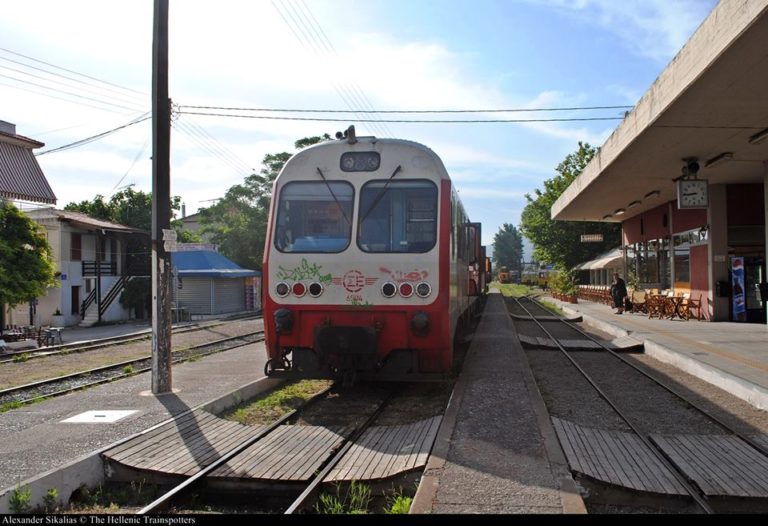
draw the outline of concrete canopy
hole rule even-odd
[[[768,128],[768,0],[722,0],[608,139],[595,157],[552,206],[551,217],[558,220],[621,221],[677,198],[675,180],[681,176],[684,159],[697,158],[700,168],[698,178],[708,180],[709,184],[762,183],[768,152],[768,138],[757,144],[750,143],[749,138]],[[733,154],[731,160],[707,168],[707,161],[725,153]],[[625,209],[624,214],[614,214],[617,209]]]

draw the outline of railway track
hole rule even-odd
[[[151,356],[124,361],[73,373],[6,389],[0,391],[0,407],[16,407],[46,399],[142,373],[151,370]],[[249,333],[221,339],[204,343],[183,349],[173,351],[173,364],[193,359],[198,359],[211,354],[226,351],[263,340],[263,331]]]
[[[312,405],[319,403],[339,386],[332,385],[309,399],[300,407],[290,412],[242,442],[186,480],[171,489],[138,511],[139,515],[164,512],[184,495],[205,482],[207,477],[228,464],[236,463],[238,458],[259,442],[269,441],[271,435],[281,428],[294,422]],[[349,425],[353,428],[340,445],[335,445],[336,449],[318,468],[295,499],[283,509],[283,514],[293,514],[302,512],[310,506],[321,485],[328,475],[349,452],[357,440],[375,421],[387,405],[393,394],[391,390],[380,399],[373,410],[366,416],[363,422]]]
[[[670,454],[669,439],[654,433],[654,429],[648,429],[648,424],[642,425],[637,417],[638,408],[632,408],[626,397],[622,400],[616,385],[624,384],[625,391],[636,392],[627,385],[644,382],[654,386],[647,398],[653,401],[666,396],[675,398],[683,408],[664,418],[694,421],[694,417],[685,413],[693,410],[699,417],[699,426],[715,426],[719,433],[725,432],[732,440],[729,444],[741,456],[750,455],[744,450],[751,450],[759,462],[768,458],[768,444],[740,431],[656,375],[638,366],[604,343],[567,320],[553,314],[539,303],[530,298],[514,299],[516,309],[525,312],[526,316],[513,316],[520,322],[527,319],[537,327],[589,384],[600,397],[643,444],[658,462],[667,467],[682,488],[705,513],[714,513],[711,497],[704,489],[709,487],[683,468],[682,463],[676,454]],[[618,369],[610,368],[616,378],[606,378],[600,367],[585,357],[596,353],[585,353],[573,350],[575,340],[589,341],[603,356],[607,355],[620,362],[627,369],[621,374]],[[757,478],[768,477],[758,467],[752,467]],[[708,427],[701,435],[708,438],[712,432]],[[733,483],[747,487],[746,482]],[[717,466],[711,466],[712,470],[717,471]],[[675,428],[673,421],[668,427]],[[561,430],[568,426],[561,424]],[[648,411],[647,403],[643,410]],[[632,375],[643,380],[634,379]]]
[[[22,361],[26,362],[34,359],[74,353],[81,353],[101,349],[105,347],[147,340],[151,338],[151,329],[135,333],[93,340],[69,343],[32,349],[5,351],[0,359],[0,365]],[[172,335],[179,335],[218,327],[236,321],[252,319],[262,319],[258,314],[251,316],[244,316],[225,320],[221,320],[189,326],[176,327],[172,331]]]
[[[413,488],[426,464],[452,390],[453,384],[360,384],[346,389],[337,382],[276,421],[268,416],[272,412],[253,400],[245,410],[251,425],[246,425],[198,408],[190,410],[118,443],[101,453],[104,472],[109,473],[107,484],[117,493],[146,481],[147,491],[142,498],[124,502],[126,514],[193,513],[201,509],[254,514],[287,514],[323,512],[320,497],[348,488],[353,482],[364,483],[371,493],[370,511],[386,502],[397,486]],[[283,392],[265,393],[265,398],[280,399],[296,390],[288,388]]]

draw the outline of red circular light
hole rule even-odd
[[[404,297],[409,297],[413,294],[414,290],[412,285],[409,283],[401,283],[399,289],[400,295]]]
[[[306,292],[306,288],[304,284],[299,282],[295,283],[294,283],[292,287],[292,291],[295,296],[299,297],[303,296]]]

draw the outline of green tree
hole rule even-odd
[[[621,226],[615,223],[598,222],[556,221],[551,218],[551,207],[569,185],[583,170],[596,153],[596,149],[587,143],[578,142],[579,147],[577,151],[568,155],[556,168],[558,175],[545,181],[543,190],[536,189],[534,198],[529,193],[525,196],[528,202],[522,214],[520,228],[523,235],[534,244],[533,258],[543,262],[554,264],[562,268],[569,269],[578,264],[591,259],[603,252],[620,244]],[[603,241],[598,243],[581,243],[581,234],[603,234]]]
[[[98,194],[91,200],[78,203],[70,203],[65,206],[65,210],[81,212],[91,217],[116,223],[151,232],[152,222],[152,192],[135,191],[131,188],[127,188],[116,193],[107,202],[103,195]],[[199,241],[199,237],[193,233],[180,231],[182,224],[181,219],[172,219],[171,225],[177,232],[179,242],[192,242]],[[181,209],[181,197],[173,196],[170,204],[173,217]]]
[[[230,187],[223,198],[214,205],[200,211],[202,232],[212,234],[211,241],[219,245],[221,253],[245,268],[261,268],[266,234],[266,230],[273,182],[284,165],[293,154],[286,152],[265,155],[262,163],[263,167],[258,174],[247,175],[243,183]],[[331,139],[328,134],[304,138],[295,142],[296,150]]]
[[[522,272],[523,248],[523,243],[521,234],[516,227],[510,224],[504,223],[494,237],[493,248],[493,256],[496,268],[505,266],[511,271]]]
[[[0,335],[5,324],[4,315],[5,305],[14,306],[45,294],[47,288],[59,285],[55,279],[50,247],[44,235],[40,233],[38,225],[34,221],[11,204],[0,201]]]

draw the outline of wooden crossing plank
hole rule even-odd
[[[757,434],[759,435],[754,435],[750,437],[753,440],[760,445],[765,449],[768,450],[768,434]]]
[[[196,410],[162,426],[146,434],[135,437],[129,441],[103,453],[104,457],[132,468],[179,474],[193,474],[235,447],[247,438],[259,433],[264,426],[252,427],[219,418],[202,410]]]
[[[281,426],[247,449],[239,455],[218,468],[214,471],[213,475],[220,477],[233,477],[240,476],[246,472],[248,465],[257,461],[259,454],[281,439],[281,435],[284,431]]]
[[[173,421],[165,423],[150,431],[135,437],[112,448],[105,453],[110,455],[110,458],[113,458],[136,446],[160,434],[168,432],[175,427],[181,426],[186,422],[196,418],[197,411],[193,411],[182,415]]]
[[[349,432],[347,428],[314,426],[286,425],[279,427],[264,440],[247,449],[239,459],[231,465],[223,466],[212,473],[213,478],[235,477],[272,480],[308,480],[344,439],[345,433]]]
[[[235,422],[223,420],[219,422],[212,422],[200,428],[198,432],[173,447],[169,446],[159,458],[153,457],[151,465],[151,469],[164,472],[176,473],[178,467],[186,464],[190,461],[196,459],[215,448],[216,443],[227,439],[233,431],[238,430],[241,425]]]
[[[737,437],[730,435],[673,435],[669,436],[653,435],[652,439],[685,474],[697,484],[707,496],[757,497],[762,498],[768,497],[768,459]]]
[[[135,454],[139,454],[143,451],[149,452],[153,448],[163,446],[165,441],[174,435],[185,431],[186,429],[199,427],[202,422],[215,416],[208,413],[195,411],[194,414],[188,414],[176,421],[169,422],[157,429],[149,433],[135,437],[127,442],[105,452],[103,455],[117,461],[122,461]]]
[[[554,427],[572,470],[601,481],[638,490],[662,494],[686,494],[685,489],[666,466],[653,454],[639,437],[630,433],[588,428],[556,417],[552,417]]]
[[[368,429],[327,477],[325,481],[374,480],[384,479],[399,473],[424,466],[435,439],[442,416],[439,416],[409,424],[396,426],[378,426]]]
[[[195,432],[210,419],[215,418],[213,415],[207,414],[202,415],[196,415],[192,418],[178,424],[171,422],[165,425],[160,432],[149,437],[141,436],[132,440],[132,446],[113,455],[111,451],[106,452],[105,456],[130,465],[134,460],[151,455],[167,447],[168,443],[172,441],[181,441],[191,433]]]
[[[241,424],[218,419],[207,422],[198,428],[192,430],[183,436],[179,435],[166,441],[165,447],[157,450],[151,454],[145,454],[131,461],[132,466],[157,471],[174,473],[176,470],[170,469],[176,462],[182,462],[188,458],[195,458],[198,454],[211,445],[223,430],[235,429]]]

